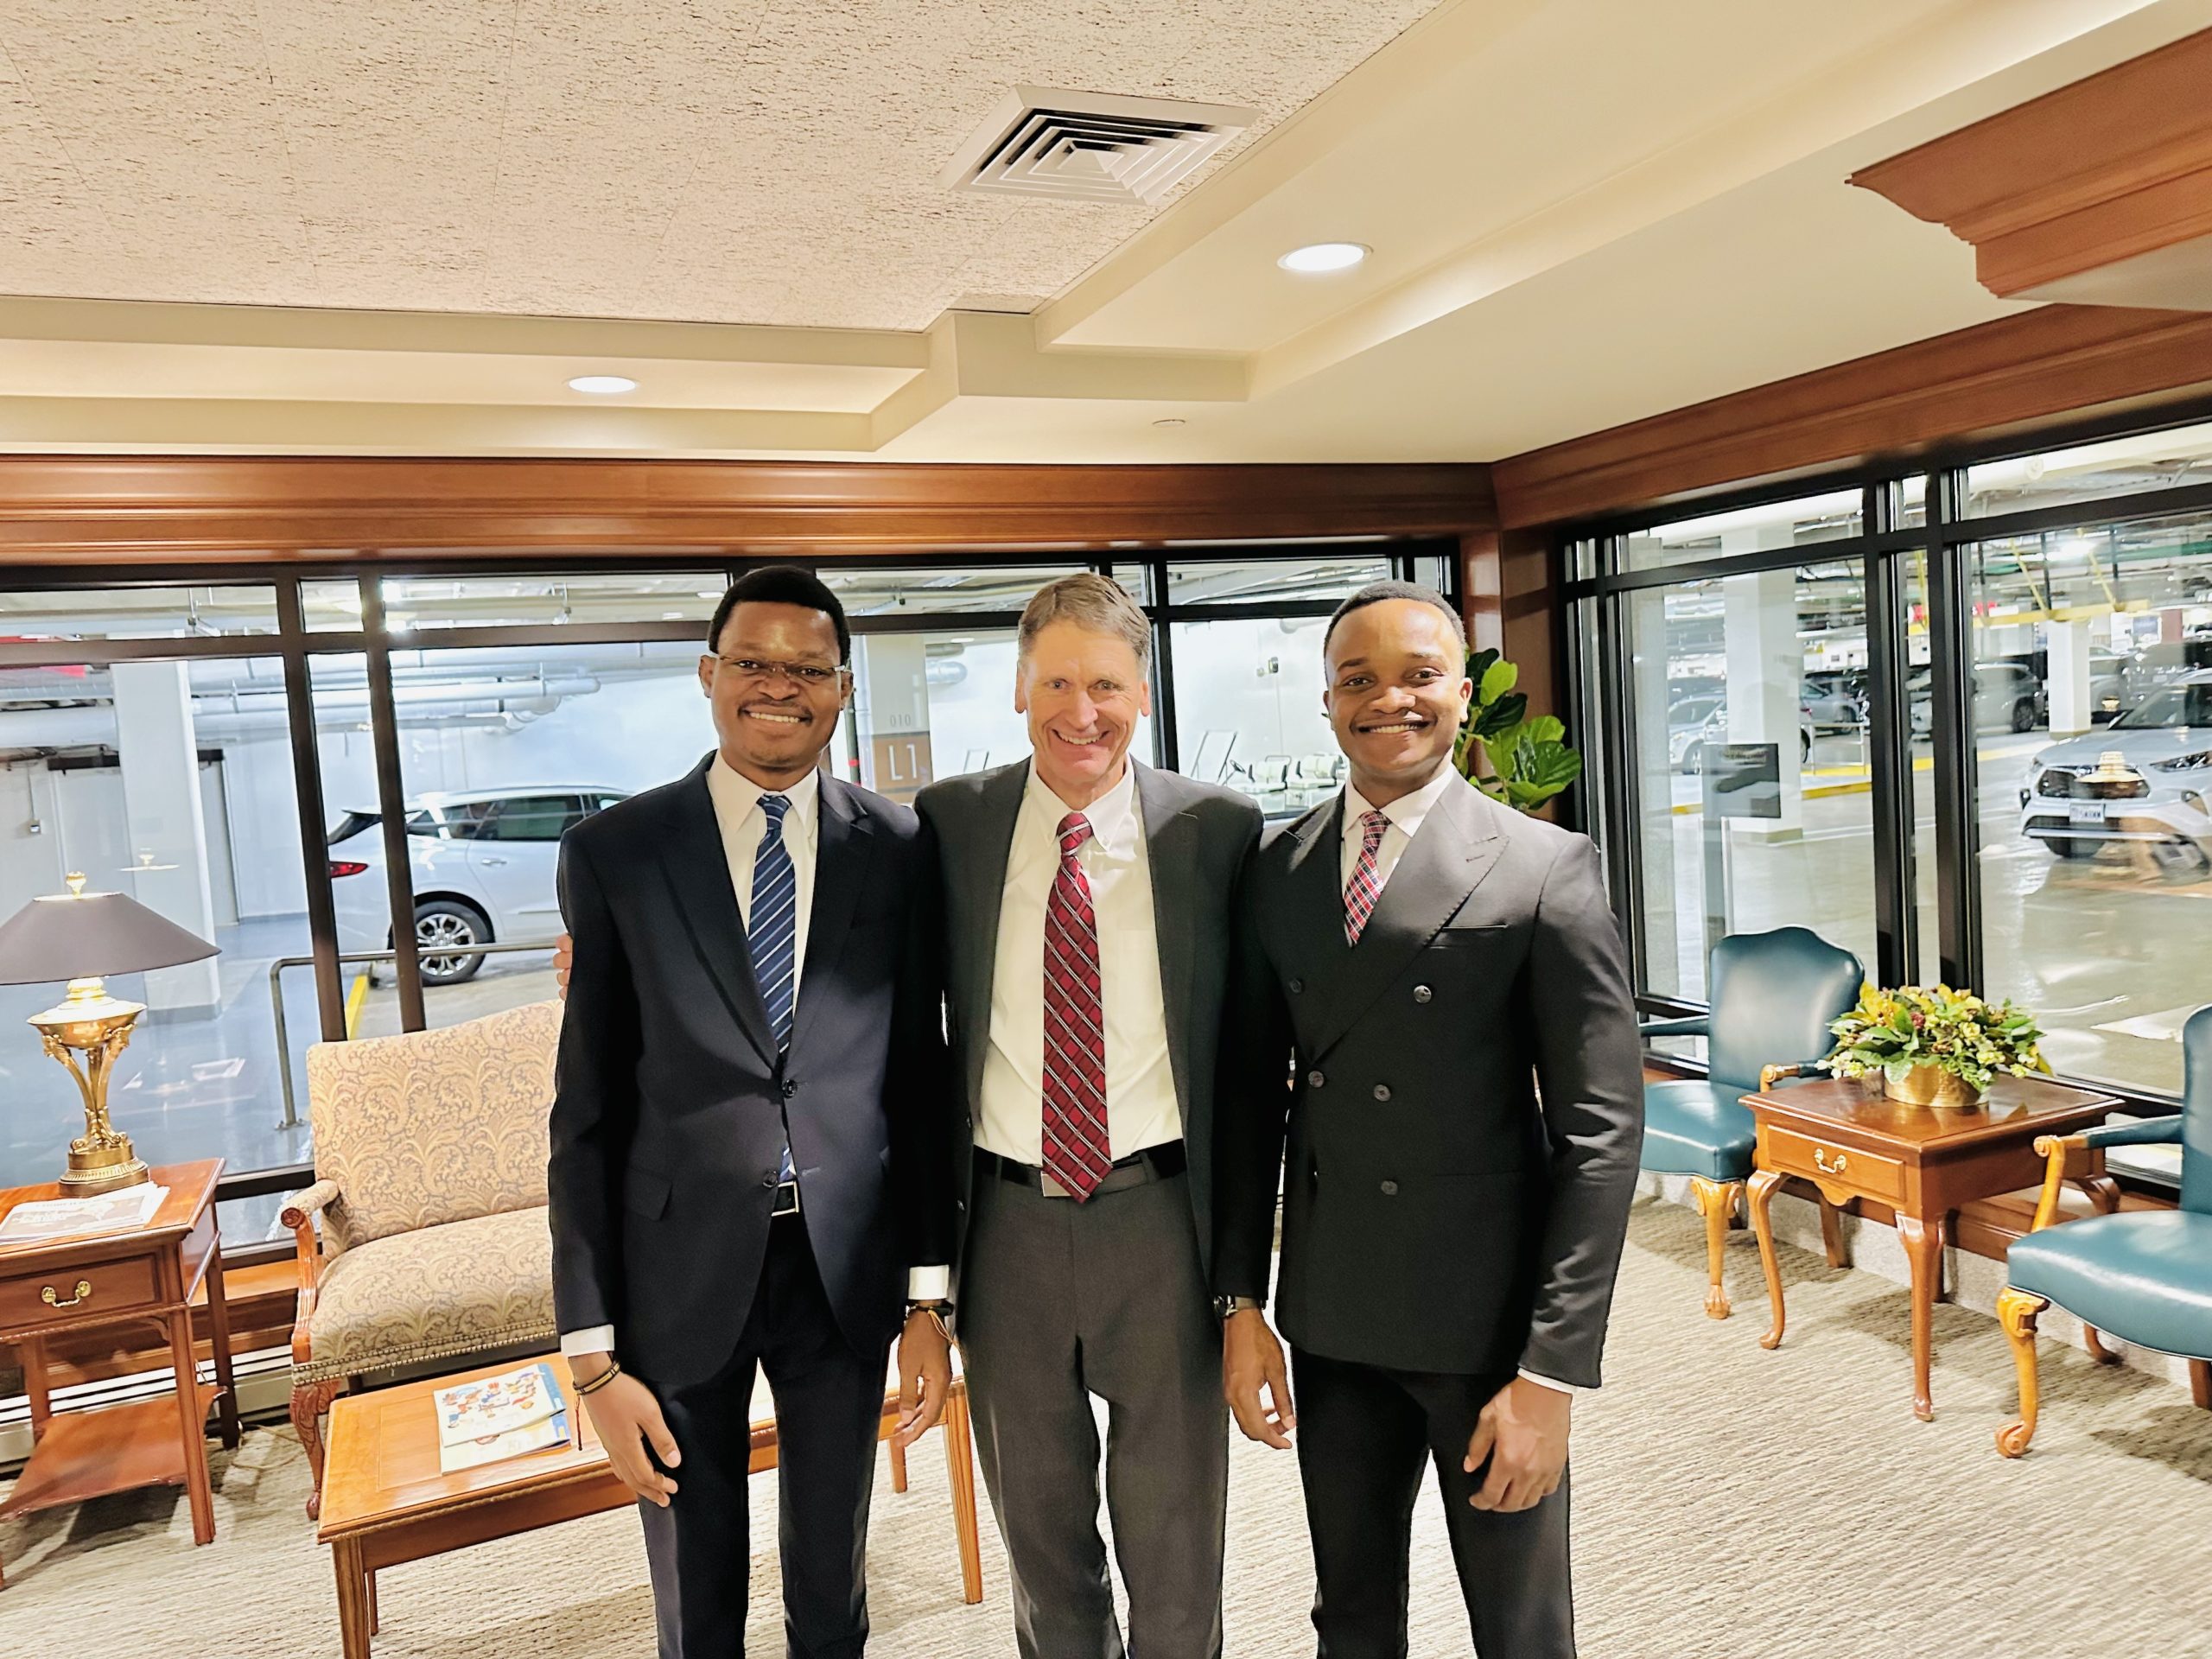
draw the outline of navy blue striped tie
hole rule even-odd
[[[794,864],[782,836],[784,820],[791,803],[782,794],[763,794],[758,802],[767,820],[755,857],[748,936],[755,976],[779,1053],[788,1048],[795,1010],[797,878]],[[787,1127],[779,1174],[779,1181],[789,1182],[796,1178]]]

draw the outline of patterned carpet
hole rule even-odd
[[[1702,1317],[1701,1224],[1687,1210],[1639,1202],[1617,1306],[1606,1390],[1577,1407],[1577,1572],[1583,1651],[1592,1659],[1909,1659],[1933,1654],[2062,1658],[2197,1653],[2212,1623],[2212,1421],[2178,1387],[2136,1371],[2101,1370],[2075,1348],[2045,1344],[2045,1419],[2034,1452],[2019,1464],[1997,1458],[1991,1434],[2012,1413],[2012,1370],[2004,1338],[1984,1314],[1938,1307],[1937,1422],[1921,1426],[1908,1413],[1906,1299],[1887,1281],[1787,1249],[1790,1336],[1776,1354],[1758,1349],[1764,1308],[1748,1237],[1732,1238],[1729,1268],[1740,1312],[1724,1325]],[[218,1463],[219,1541],[194,1550],[181,1494],[145,1491],[1,1525],[0,1655],[69,1648],[107,1659],[291,1659],[339,1651],[329,1567],[302,1516],[304,1457],[289,1431],[262,1430]],[[637,1522],[619,1512],[390,1572],[384,1576],[378,1659],[536,1659],[555,1651],[644,1659],[653,1645]],[[942,1457],[933,1440],[917,1454],[906,1496],[878,1488],[871,1560],[872,1653],[884,1659],[941,1659],[1013,1653],[1003,1562],[989,1519],[984,1522],[985,1603],[961,1605]],[[1226,1636],[1231,1656],[1311,1654],[1310,1572],[1294,1461],[1238,1440],[1233,1469]],[[1432,1495],[1425,1501],[1415,1558],[1414,1654],[1470,1653]],[[752,1652],[781,1654],[772,1553],[756,1551]],[[760,1478],[755,1538],[773,1539],[772,1481]]]

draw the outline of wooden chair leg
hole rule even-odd
[[[376,1572],[372,1569],[365,1573],[366,1604],[369,1633],[372,1637],[380,1634],[380,1615],[378,1611],[378,1587]]]
[[[1818,1199],[1822,1236],[1827,1264],[1832,1268],[1844,1268],[1851,1265],[1845,1248],[1840,1224],[1840,1212],[1824,1195]]]
[[[2046,1299],[2008,1287],[1999,1294],[1997,1305],[1998,1318],[2012,1345],[2018,1379],[2020,1419],[1997,1432],[1996,1443],[2001,1456],[2018,1459],[2027,1450],[2037,1427],[2038,1407],[2038,1382],[2035,1342],[2037,1315],[2050,1305]]]
[[[943,1422],[964,1599],[967,1605],[977,1605],[983,1599],[971,1422],[964,1377],[954,1381]]]
[[[324,1446],[320,1421],[344,1386],[339,1379],[334,1378],[310,1384],[295,1384],[290,1399],[290,1417],[310,1462],[313,1485],[305,1510],[309,1519],[319,1519],[324,1465]]]
[[[1705,1221],[1709,1283],[1704,1307],[1709,1318],[1720,1320],[1728,1318],[1732,1310],[1724,1283],[1724,1255],[1729,1221],[1736,1211],[1742,1191],[1742,1183],[1721,1182],[1694,1175],[1690,1181],[1693,1203]]]
[[[903,1494],[908,1490],[908,1477],[906,1448],[893,1440],[889,1447],[889,1465],[893,1493]]]
[[[2193,1403],[2201,1409],[2212,1410],[2212,1360],[2198,1358],[2188,1361]]]
[[[2082,1326],[2086,1346],[2094,1357],[2101,1363],[2109,1365],[2120,1364],[2121,1357],[2119,1352],[2107,1344],[2101,1337],[2101,1333],[2085,1321]]]

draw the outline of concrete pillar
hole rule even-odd
[[[855,706],[863,785],[895,800],[907,803],[934,775],[930,732],[926,640],[919,634],[871,635],[855,641]]]
[[[87,871],[90,887],[119,889],[203,939],[216,937],[188,664],[182,662],[121,662],[113,665],[118,751],[122,773],[131,872]],[[215,958],[147,974],[145,1001],[156,1012],[210,1008],[219,1001],[219,973]]]
[[[1803,651],[1799,639],[1795,570],[1782,569],[1727,578],[1724,581],[1729,741],[1776,746],[1781,788],[1781,817],[1777,819],[1739,821],[1731,824],[1735,834],[1770,840],[1797,839],[1802,832],[1802,722]]]
[[[2091,629],[2087,620],[2049,623],[2046,629],[2049,727],[2052,737],[2069,736],[2089,731],[2093,724],[2090,671]]]

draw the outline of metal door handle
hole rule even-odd
[[[1833,1165],[1828,1162],[1826,1149],[1816,1147],[1814,1160],[1818,1170],[1825,1173],[1840,1175],[1846,1172],[1847,1166],[1847,1156],[1840,1153],[1836,1154]]]
[[[52,1285],[42,1287],[41,1300],[46,1305],[58,1309],[74,1306],[89,1299],[92,1294],[92,1287],[88,1281],[80,1279],[74,1287],[74,1294],[67,1299],[61,1298]]]
[[[505,866],[509,861],[504,857],[494,855],[482,855],[479,861],[481,864],[491,866]]]

